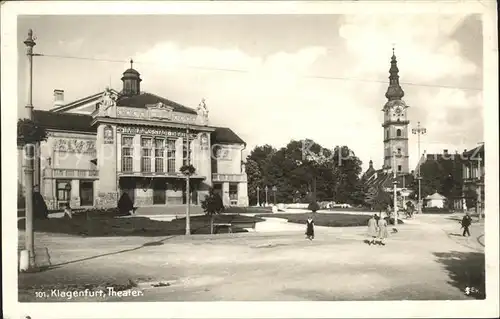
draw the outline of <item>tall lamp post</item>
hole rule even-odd
[[[35,144],[27,144],[25,147],[25,159],[24,163],[25,183],[25,246],[25,250],[22,255],[21,265],[26,264],[26,269],[31,269],[35,267],[34,241],[33,218],[33,202],[34,170]],[[28,37],[24,42],[27,50],[28,64],[27,102],[26,107],[29,120],[33,120],[33,108],[32,99],[33,91],[32,87],[33,83],[33,56],[35,55],[33,52],[33,48],[36,44],[33,36],[33,32],[30,28],[28,32]]]
[[[417,134],[418,140],[418,148],[419,160],[417,166],[417,170],[418,190],[418,214],[422,213],[421,192],[421,175],[420,168],[422,155],[420,152],[420,136],[426,133],[426,128],[420,126],[420,122],[417,122],[417,127],[412,129],[412,134]]]
[[[191,234],[190,229],[190,178],[190,172],[187,172],[186,177],[186,235],[190,235]],[[186,147],[186,151],[187,157],[186,161],[188,168],[190,164],[190,139],[189,135],[190,133],[189,126],[187,126],[186,133],[186,142],[187,140]]]
[[[396,152],[393,152],[393,169],[392,167],[393,173],[393,198],[394,218],[394,225],[395,229],[397,227],[398,219],[397,198],[397,184],[396,163]]]

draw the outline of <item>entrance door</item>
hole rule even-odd
[[[166,203],[166,182],[163,180],[158,180],[153,183],[153,204],[156,205],[165,205]]]
[[[80,206],[93,206],[93,191],[94,193],[93,185],[93,181],[80,180]]]
[[[135,204],[135,190],[136,186],[135,184],[135,180],[126,178],[120,178],[119,184],[120,188],[120,197],[124,194],[122,193],[127,193],[131,201]]]

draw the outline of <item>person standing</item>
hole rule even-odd
[[[307,239],[311,240],[314,239],[314,222],[312,218],[313,217],[309,217],[307,221],[306,222],[306,235]]]
[[[368,235],[370,239],[368,243],[370,245],[375,243],[378,234],[377,223],[377,216],[375,213],[368,221]]]
[[[383,217],[379,219],[378,224],[378,244],[385,246],[384,240],[388,237],[387,222],[387,220]]]
[[[472,222],[472,220],[469,214],[469,212],[467,212],[465,216],[463,218],[461,222],[462,226],[463,230],[464,228],[463,235],[465,238],[466,234],[470,237],[470,233],[469,228]]]

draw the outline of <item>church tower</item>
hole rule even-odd
[[[384,121],[382,125],[384,137],[384,164],[383,168],[387,170],[391,170],[395,169],[398,174],[409,174],[408,128],[409,122],[407,118],[407,111],[408,107],[403,100],[404,92],[399,83],[399,77],[396,57],[393,50],[393,54],[391,60],[391,66],[389,72],[389,86],[385,95],[388,100],[382,110],[384,113]]]

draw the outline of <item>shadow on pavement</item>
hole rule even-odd
[[[433,254],[437,257],[437,261],[442,264],[447,271],[450,279],[448,283],[466,293],[468,287],[469,291],[468,295],[477,299],[485,299],[485,257],[484,253],[474,252],[465,252],[451,251],[453,252],[435,253]]]

